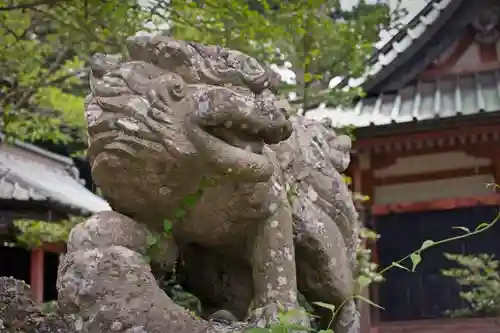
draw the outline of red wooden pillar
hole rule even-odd
[[[359,155],[353,158],[351,165],[352,186],[352,190],[356,193],[366,195],[366,186],[360,159]],[[372,325],[371,322],[371,315],[369,305],[363,302],[358,302],[359,309],[361,317],[360,328],[360,333],[369,333]],[[365,288],[365,290],[361,291],[361,295],[366,298],[370,298],[369,292],[369,288]],[[363,203],[356,203],[360,205],[363,205]],[[364,208],[358,207],[362,209]]]
[[[373,159],[369,151],[366,151],[358,156],[353,162],[353,190],[356,192],[369,197],[369,201],[364,203],[364,208],[369,211],[374,202],[374,181],[373,170],[374,166]],[[376,308],[375,309],[367,303],[361,302],[360,306],[361,320],[361,333],[370,333],[375,332],[379,329],[377,327],[379,314]],[[362,291],[362,296],[368,299],[374,300],[376,304],[378,301],[377,285],[370,285],[369,287]],[[364,244],[373,250],[372,251],[374,261],[378,262],[376,242],[370,244]],[[369,219],[371,214],[368,214]]]
[[[35,302],[39,303],[43,303],[44,287],[44,253],[43,249],[39,248],[34,248],[31,252],[30,278],[30,283],[33,295]]]
[[[369,204],[370,208],[370,214],[371,223],[370,227],[376,229],[375,221],[373,219],[372,208],[375,204],[376,200],[375,195],[375,186],[376,186],[374,174],[375,169],[388,166],[394,163],[394,159],[389,157],[382,159],[381,156],[375,158],[370,155],[369,162],[369,168],[363,172],[364,185],[363,189],[370,198]],[[380,314],[380,309],[369,305],[370,319],[370,325],[369,333],[375,333],[379,332]],[[369,286],[369,299],[373,301],[375,304],[379,304],[379,283],[374,283]],[[372,261],[377,264],[379,264],[379,254],[376,240],[370,243],[370,248],[372,252]]]
[[[494,186],[494,191],[497,193],[499,193],[500,179],[500,151],[497,151],[497,154],[494,154],[491,158],[493,165],[493,174],[495,183]]]

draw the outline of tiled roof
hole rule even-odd
[[[31,200],[51,203],[68,211],[85,215],[104,210],[111,210],[107,202],[90,191],[84,186],[78,177],[78,173],[71,159],[44,150],[35,146],[17,141],[13,145],[0,144],[0,198],[13,200],[26,201]],[[0,135],[0,143],[2,138]]]
[[[356,127],[366,127],[376,125],[385,125],[393,123],[400,123],[457,116],[500,111],[500,71],[496,70],[488,72],[442,78],[429,81],[421,81],[416,84],[408,86],[393,94],[383,94],[379,96],[360,100],[354,108],[320,108],[312,110],[307,113],[308,117],[318,119],[326,117],[331,118],[336,126],[352,125]]]
[[[362,85],[365,90],[370,90],[370,80],[382,74],[383,70],[391,65],[401,54],[409,49],[418,40],[423,37],[425,32],[434,24],[443,23],[437,21],[443,11],[451,4],[458,6],[461,0],[431,0],[426,6],[405,25],[372,56],[367,62],[367,68],[362,78],[356,80],[356,85]]]

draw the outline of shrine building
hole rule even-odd
[[[366,73],[361,84],[367,95],[350,108],[316,109],[309,112],[307,116],[318,119],[327,116],[338,126],[356,126],[353,159],[348,172],[353,179],[354,190],[369,196],[367,225],[382,235],[373,248],[376,261],[384,267],[418,249],[425,240],[441,240],[464,232],[453,227],[461,226],[474,230],[477,225],[494,220],[499,211],[500,195],[493,184],[500,184],[500,0],[430,0],[426,6],[405,25],[368,60]],[[453,279],[442,276],[441,270],[456,266],[444,257],[443,253],[461,253],[466,254],[489,253],[500,259],[500,223],[483,234],[430,249],[422,253],[422,262],[413,273],[396,268],[386,272],[386,281],[370,288],[371,298],[386,310],[363,309],[363,333],[394,333],[401,332],[425,333],[463,332],[486,333],[499,332],[497,318],[449,318],[444,311],[460,308],[465,305],[459,296],[460,289]]]

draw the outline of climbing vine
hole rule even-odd
[[[312,304],[325,308],[331,311],[332,315],[329,327],[325,330],[316,330],[293,324],[293,318],[296,318],[296,313],[290,312],[285,312],[279,316],[279,322],[270,326],[269,328],[255,328],[250,330],[250,333],[287,333],[298,332],[335,333],[331,326],[334,322],[340,311],[349,301],[358,299],[372,306],[377,307],[383,310],[381,306],[358,294],[362,289],[377,281],[378,277],[369,278],[368,275],[361,275],[358,281],[358,290],[350,297],[346,299],[337,307],[333,305],[320,302],[313,302]],[[437,241],[431,240],[425,240],[420,247],[406,256],[392,263],[386,267],[378,270],[377,275],[382,277],[388,270],[396,268],[402,269],[410,272],[414,272],[422,259],[421,255],[424,250],[447,243],[464,239],[485,232],[493,227],[500,219],[500,211],[492,222],[486,223],[486,222],[478,224],[474,230],[459,226],[453,228],[463,231],[463,234]],[[469,262],[465,269],[470,271],[472,267],[478,267],[477,259],[475,265]],[[459,272],[444,273],[452,276],[457,275],[462,276],[463,271]],[[497,290],[500,285],[498,278],[493,278]],[[493,267],[497,267],[498,262],[487,266],[489,272]],[[402,264],[410,259],[411,265],[410,268]],[[451,259],[459,260],[453,256],[447,255]],[[461,296],[471,299],[466,293]],[[475,284],[468,281],[466,285]],[[485,267],[484,262],[483,265],[479,264],[479,266]],[[482,257],[483,261],[488,258]],[[311,314],[305,313],[311,316]]]
[[[211,177],[205,177],[201,180],[197,190],[181,199],[179,206],[174,210],[172,215],[163,220],[163,230],[161,233],[149,231],[146,238],[147,246],[147,251],[145,259],[153,266],[160,261],[164,261],[167,255],[166,251],[172,250],[171,246],[175,247],[172,233],[174,226],[182,221],[197,204],[205,191],[209,188],[214,186],[220,178],[220,176],[213,176]],[[171,268],[172,272],[159,272],[157,277],[160,288],[176,303],[186,309],[194,316],[200,316],[202,313],[202,305],[198,298],[185,290],[179,283],[177,275],[177,267],[181,258],[177,257]]]
[[[378,283],[383,281],[383,277],[378,271],[378,265],[373,261],[372,256],[372,251],[366,244],[374,243],[378,240],[379,236],[376,232],[363,226],[360,230],[357,251],[357,256],[358,268],[357,272],[358,280],[358,290],[363,289],[367,285],[371,283]]]
[[[215,176],[210,177],[205,177],[201,180],[197,191],[192,194],[188,195],[181,199],[181,203],[177,209],[175,209],[172,216],[164,220],[164,232],[168,234],[171,233],[174,223],[179,221],[183,219],[192,208],[196,205],[203,194],[209,187],[213,187],[217,181],[221,177]]]

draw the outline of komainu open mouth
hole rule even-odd
[[[209,134],[236,148],[239,148],[251,153],[262,154],[265,143],[264,139],[260,136],[258,131],[254,132],[241,128],[230,127],[228,128],[224,127],[210,126],[208,127],[204,127],[204,130]]]
[[[259,119],[255,121],[246,122],[239,124],[231,121],[227,121],[219,125],[201,125],[202,130],[214,137],[233,147],[248,151],[246,152],[262,155],[265,144],[274,144],[286,139],[291,135],[291,124],[288,120],[284,119],[282,121],[268,122]]]

